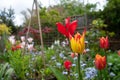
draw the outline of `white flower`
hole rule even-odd
[[[31,71],[35,72],[37,70],[34,69]]]
[[[111,64],[113,63],[108,63],[109,66],[113,65]]]
[[[25,42],[22,42],[21,44],[21,48],[24,48],[25,46]]]
[[[12,45],[15,45],[16,43],[15,39],[14,39],[10,41]]]
[[[61,67],[61,63],[57,62],[56,65],[57,67]]]
[[[33,61],[36,59],[33,57],[32,60]]]
[[[30,51],[33,50],[33,44],[28,44],[27,46]]]
[[[83,68],[87,65],[84,63],[80,66]]]
[[[54,45],[50,45],[52,46],[49,48],[53,49],[54,47]]]
[[[13,36],[9,36],[9,41],[11,39],[15,39],[15,36],[11,35]]]
[[[60,41],[59,40],[55,40],[54,44],[57,45],[61,44],[60,43]]]
[[[65,41],[63,41],[62,44],[63,47],[67,46],[66,45]]]
[[[29,76],[29,73],[26,73],[26,76]]]
[[[76,66],[76,64],[72,64],[72,66]]]
[[[88,48],[87,47],[86,52],[89,52],[91,50]]]
[[[112,71],[110,74],[111,77],[114,77],[115,75]]]
[[[32,44],[33,38],[30,37],[27,39],[30,44],[31,42]]]
[[[77,60],[77,57],[74,57],[73,60]]]
[[[86,45],[88,42],[89,41],[85,41]]]
[[[63,57],[64,61],[66,58],[67,57]]]
[[[14,37],[13,35],[8,38],[8,39],[12,45],[15,45],[16,44],[15,35]]]
[[[20,37],[22,42],[25,41],[25,36],[22,36]]]
[[[54,55],[51,59],[52,59],[52,60],[56,58]]]

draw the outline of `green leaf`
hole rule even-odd
[[[7,63],[3,66],[1,66],[0,73],[0,77],[1,79],[4,74],[8,65],[8,63]]]
[[[118,75],[113,78],[113,80],[120,80],[120,72]]]
[[[58,80],[67,80],[66,76],[63,75],[60,71],[55,68],[50,66],[50,68]]]

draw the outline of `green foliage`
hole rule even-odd
[[[99,46],[99,39],[101,36],[105,36],[106,34],[106,32],[102,30],[103,27],[107,27],[106,26],[101,19],[95,19],[97,20],[93,20],[90,30],[88,30],[86,34],[88,42],[92,44],[87,45],[91,48],[89,49],[94,51],[92,52],[97,51],[98,51],[98,47],[96,46]]]
[[[82,2],[78,0],[60,0],[60,7],[63,7],[63,12],[65,13],[63,13],[65,17],[68,16],[82,15],[86,12],[88,13],[94,10],[95,10],[96,4],[88,4],[84,5],[83,2]]]
[[[86,39],[88,42],[87,46],[91,51],[91,55],[93,55],[93,58],[95,54],[93,53],[98,53],[99,51],[99,41],[100,37],[110,36],[110,37],[114,35],[113,31],[112,33],[104,30],[105,27],[106,29],[107,25],[103,23],[105,22],[99,18],[97,19],[92,21],[91,27],[90,30],[87,31],[86,35]],[[90,44],[89,45],[89,43],[90,43]]]
[[[2,54],[5,50],[6,43],[8,34],[5,33],[1,35],[0,44],[0,52],[2,52]],[[0,27],[0,29],[1,29],[1,28]]]
[[[21,52],[22,53],[20,50],[18,50],[16,51],[8,54],[11,55],[9,57],[9,61],[12,68],[14,68],[16,74],[18,78],[23,79],[25,79],[25,73],[28,67],[30,56],[22,56]]]
[[[50,67],[50,68],[54,74],[57,78],[59,80],[67,80],[67,78],[58,70],[53,67]]]
[[[60,16],[59,12],[54,9],[47,10],[46,8],[42,8],[40,11],[40,14],[41,18],[40,16],[42,26],[45,27],[46,26],[53,27],[57,26],[54,24],[59,21],[61,21],[62,17],[63,16]]]
[[[105,22],[108,26],[107,30],[112,31],[110,32],[114,32],[117,34],[114,36],[119,36],[120,32],[119,31],[120,17],[119,13],[120,15],[120,9],[119,11],[120,7],[119,3],[120,5],[120,0],[107,0],[107,3],[102,13],[102,19],[106,20],[105,21]]]
[[[111,53],[108,57],[108,59],[109,71],[114,73],[115,75],[115,77],[110,77],[114,80],[119,80],[120,78],[120,74],[119,76],[120,73],[118,71],[120,70],[119,66],[120,68],[120,63],[119,65],[120,61],[120,58],[119,60],[120,56],[115,52],[111,52]]]
[[[7,63],[4,64],[1,64],[0,67],[0,80],[12,80],[11,77],[11,76],[14,71],[14,69],[8,66],[10,65]]]

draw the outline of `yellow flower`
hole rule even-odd
[[[85,48],[85,39],[84,41],[85,34],[85,30],[81,36],[80,33],[77,33],[73,36],[75,37],[70,37],[70,42],[72,51],[75,53],[77,53],[82,54]]]
[[[10,34],[10,28],[9,28],[4,24],[0,24],[0,35],[5,34],[3,33]]]

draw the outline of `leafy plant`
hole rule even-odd
[[[58,70],[53,67],[50,67],[50,68],[54,74],[57,78],[59,80],[67,80],[67,78]]]
[[[3,64],[1,64],[0,67],[0,80],[4,80],[2,79],[7,80],[12,80],[11,77],[11,76],[14,72],[14,69],[10,67],[11,66],[7,63]]]

